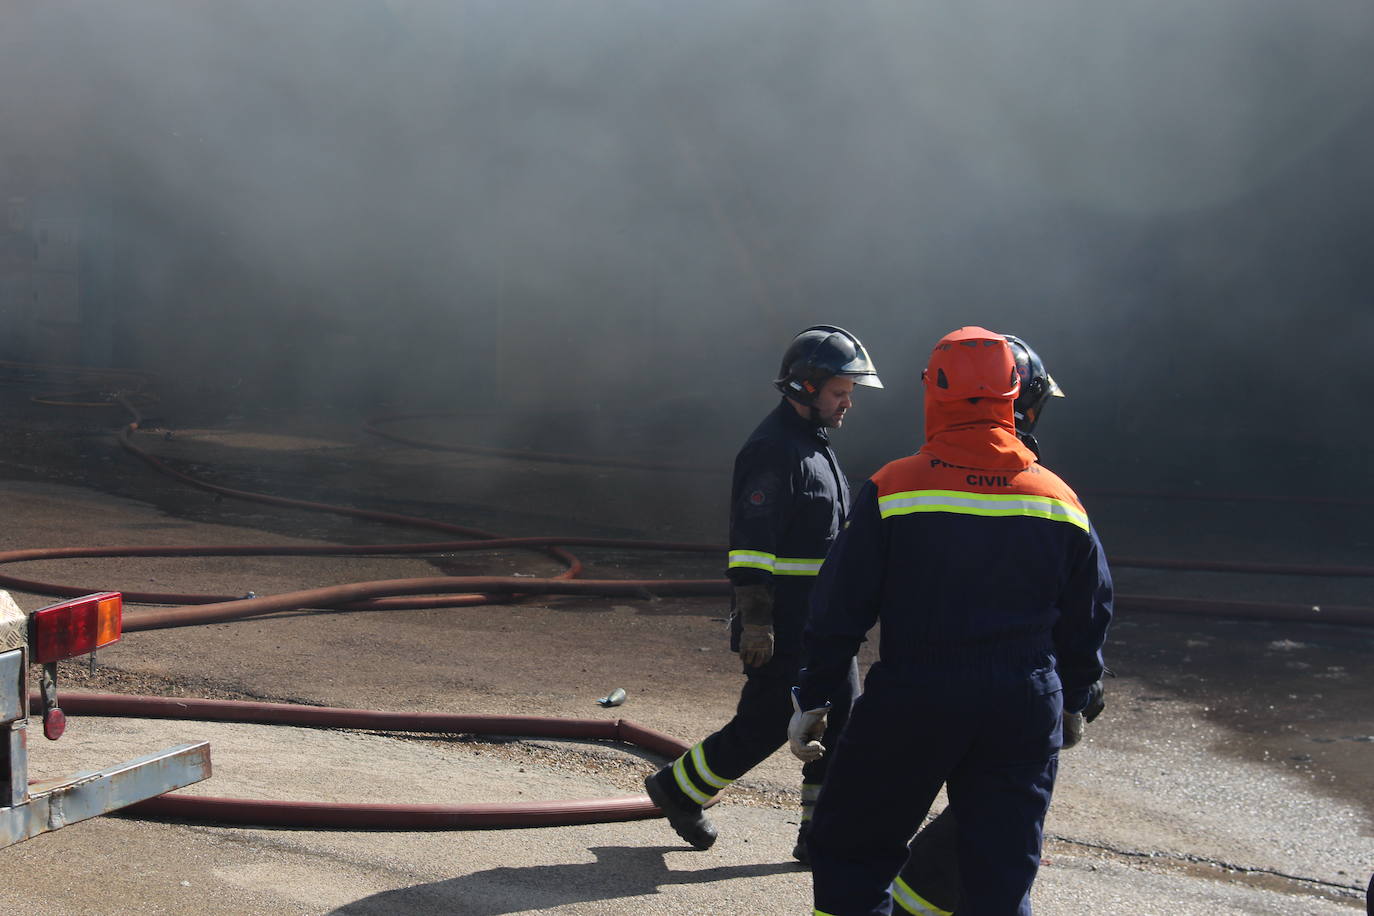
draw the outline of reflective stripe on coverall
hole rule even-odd
[[[826,430],[807,421],[784,398],[752,433],[736,457],[732,485],[727,576],[734,585],[769,585],[773,591],[774,658],[762,666],[743,666],[746,677],[735,715],[723,728],[695,745],[673,764],[674,783],[683,800],[701,806],[786,743],[786,728],[792,712],[790,692],[800,669],[802,631],[808,611],[810,593],[825,556],[844,521],[850,502],[848,483],[830,446]],[[834,738],[845,722],[852,696],[858,687],[857,664],[850,664],[839,676],[828,734]],[[824,759],[803,766],[804,820],[810,817],[811,803],[830,763]],[[731,613],[731,649],[737,651],[741,622]]]
[[[817,582],[806,640],[806,668],[800,681],[802,709],[821,707],[871,626],[881,621],[879,656],[838,746],[816,810],[810,841],[816,911],[837,916],[888,914],[893,906],[890,885],[906,857],[906,845],[944,783],[959,824],[958,853],[964,882],[960,916],[1026,914],[1041,844],[1041,829],[1056,773],[1062,710],[1084,707],[1089,686],[1102,675],[1101,648],[1111,614],[1111,584],[1100,544],[1076,496],[1056,475],[1039,465],[993,408],[963,404],[978,433],[954,438],[955,449],[976,467],[952,465],[928,447],[883,469],[860,490],[848,525],[830,552]],[[975,428],[967,416],[959,431]]]

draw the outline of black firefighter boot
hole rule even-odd
[[[645,788],[650,799],[662,812],[678,835],[697,850],[706,850],[717,840],[717,831],[700,806],[686,799],[676,785],[671,763],[645,779]]]
[[[807,845],[814,810],[821,786],[815,783],[803,783],[801,790],[801,813],[800,824],[797,839],[792,855],[799,863],[810,866],[810,857]]]
[[[809,851],[807,844],[811,823],[809,820],[804,820],[800,825],[796,842],[792,852],[793,858],[803,865],[810,866],[810,861]]]
[[[807,835],[811,833],[811,821],[801,821],[801,827],[797,829],[797,845],[791,848],[791,856],[803,865],[811,865],[811,850],[807,849]]]

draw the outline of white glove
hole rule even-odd
[[[830,705],[828,701],[823,707],[806,711],[802,711],[798,698],[798,688],[792,687],[792,703],[795,711],[789,722],[788,729],[789,746],[793,754],[802,761],[809,762],[819,759],[825,753],[825,748],[819,741],[826,727],[827,716]]]

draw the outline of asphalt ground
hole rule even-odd
[[[1374,630],[1122,612],[1109,640],[1108,711],[1064,758],[1034,900],[1039,914],[1359,913],[1374,857],[1374,690],[1369,671]],[[809,911],[809,876],[789,858],[796,827],[796,766],[782,751],[732,789],[713,812],[723,838],[707,853],[686,850],[662,821],[536,829],[435,832],[265,830],[100,818],[9,848],[0,908],[35,913],[801,913]],[[725,650],[719,602],[713,599],[596,600],[558,598],[496,608],[378,613],[300,613],[187,629],[131,634],[87,665],[64,665],[64,688],[258,699],[383,709],[625,717],[692,741],[726,721],[740,686],[737,661]],[[338,418],[262,416],[144,435],[161,454],[234,485],[426,515],[512,534],[609,534],[717,541],[718,482],[707,475],[669,489],[653,474],[421,451],[372,441]],[[50,745],[30,729],[33,777],[102,765],[185,740],[211,740],[216,774],[193,793],[306,800],[453,802],[632,795],[656,762],[612,746],[72,717],[66,737]],[[157,478],[112,444],[113,425],[31,411],[11,404],[11,435],[0,452],[6,548],[105,544],[358,543],[433,537],[218,499]],[[331,582],[467,571],[549,575],[557,566],[527,552],[425,558],[112,560],[27,564],[15,574],[111,588],[264,594]],[[1222,558],[1275,554],[1301,561],[1360,562],[1363,547],[1346,536],[1323,538],[1322,510],[1277,523],[1253,507],[1135,505],[1123,500],[1091,508],[1110,549]],[[1372,604],[1366,582],[1143,574],[1121,577],[1123,590]],[[589,575],[718,577],[714,559],[589,551]],[[630,694],[625,707],[603,711],[593,701],[618,685]],[[15,594],[28,610],[47,599]]]

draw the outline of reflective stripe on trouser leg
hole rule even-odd
[[[836,748],[827,754],[833,757],[817,805],[808,842],[813,877],[813,905],[817,910],[849,916],[873,916],[892,913],[891,885],[907,857],[907,843],[920,824],[943,783],[944,774],[966,749],[952,701],[943,696],[928,696],[924,686],[895,689],[877,682],[870,674],[868,691],[858,700]],[[936,713],[930,728],[893,728],[891,723],[913,721],[914,714]],[[930,742],[929,734],[942,734],[941,741]],[[952,740],[942,740],[946,730]]]
[[[690,799],[698,805],[705,805],[721,790],[731,784],[735,780],[722,778],[713,772],[707,762],[703,746],[704,742],[700,742],[675,761],[672,768],[675,781],[679,789]]]
[[[891,892],[895,903],[908,913],[918,916],[952,916],[952,911],[942,909],[929,902],[914,890],[904,881],[899,877],[893,881]]]
[[[719,731],[703,739],[687,756],[682,768],[700,793],[712,795],[748,772],[787,743],[787,728],[793,711],[790,692],[800,665],[795,655],[775,655],[765,665],[746,668],[746,679],[735,714]]]
[[[924,902],[938,911],[959,912],[961,893],[958,845],[958,827],[952,808],[947,807],[910,841],[907,860],[897,877],[905,886],[918,892]]]

